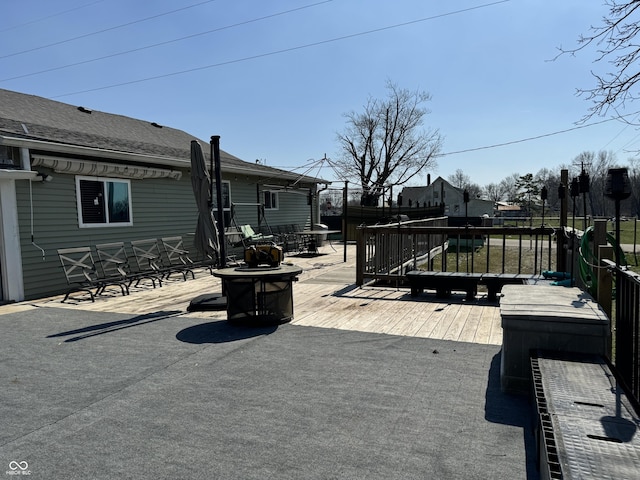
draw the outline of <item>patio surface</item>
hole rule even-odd
[[[219,289],[219,281],[201,271],[195,280],[171,282],[159,289],[143,288],[127,297],[114,294],[97,300],[60,303],[60,297],[0,307],[0,333],[4,341],[0,358],[0,419],[0,463],[9,474],[17,463],[27,462],[32,478],[107,479],[119,478],[292,479],[537,479],[531,412],[527,398],[501,394],[499,384],[500,334],[482,324],[499,309],[481,296],[472,303],[457,297],[437,303],[431,294],[411,300],[406,289],[353,288],[353,256],[343,265],[341,247],[322,249],[328,254],[313,258],[286,258],[305,268],[294,288],[294,322],[276,327],[248,328],[228,325],[224,312],[185,312],[190,297]]]

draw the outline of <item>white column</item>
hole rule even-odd
[[[0,177],[0,216],[1,220],[0,231],[0,258],[1,284],[3,292],[2,299],[20,301],[24,300],[24,288],[18,217],[16,196],[15,179]]]

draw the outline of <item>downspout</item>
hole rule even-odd
[[[45,261],[45,250],[36,244],[34,240],[34,224],[33,217],[34,219],[33,211],[32,188],[32,180],[29,180],[29,189],[30,211],[30,224],[31,244],[42,252],[42,260]]]
[[[42,252],[42,260],[45,261],[45,250],[36,244],[34,240],[33,204],[32,195],[32,179],[29,179],[29,191],[30,213],[30,226],[31,244]],[[20,156],[21,168],[26,171],[31,171],[30,154],[29,149],[25,147],[20,147]],[[26,128],[24,124],[22,128]]]
[[[321,223],[320,199],[320,192],[328,190],[329,186],[328,184],[324,184],[325,186],[319,190],[316,191],[316,200],[317,198],[316,205],[316,212],[318,220],[318,223]]]

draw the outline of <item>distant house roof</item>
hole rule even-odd
[[[0,89],[0,144],[26,147],[36,151],[41,150],[76,157],[100,157],[138,164],[152,164],[186,168],[190,168],[190,142],[195,139],[201,143],[205,157],[210,158],[208,143],[183,131],[156,123],[71,105],[36,96]],[[222,150],[220,154],[223,171],[227,171],[313,183],[330,183],[325,180],[311,177],[302,177],[294,173],[258,164],[246,162]]]
[[[500,211],[519,211],[521,210],[521,206],[517,205],[509,204],[502,202],[497,202],[497,210]]]
[[[443,184],[446,188],[450,188],[452,190],[459,191],[462,195],[462,189],[457,188],[441,177],[439,175],[435,180],[428,185],[424,186],[405,186],[402,190],[403,202],[411,200],[411,202],[423,202],[427,201],[426,197],[431,198],[430,192],[438,185]],[[442,187],[439,186],[436,188],[440,189]]]

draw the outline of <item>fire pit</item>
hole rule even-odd
[[[293,317],[293,300],[292,283],[302,271],[301,267],[289,264],[282,264],[275,267],[266,266],[250,267],[233,267],[214,271],[214,276],[221,278],[225,294],[227,298],[227,319],[231,322],[263,324],[277,324],[289,322]]]

